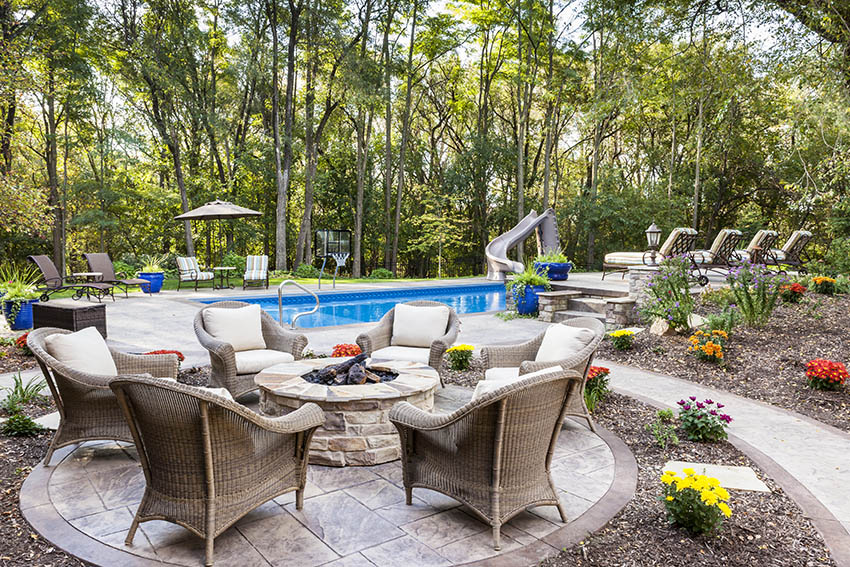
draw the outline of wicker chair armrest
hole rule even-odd
[[[592,357],[593,352],[588,353],[583,350],[569,357],[554,361],[538,361],[526,360],[519,365],[520,370],[519,373],[521,375],[545,369],[554,366],[560,366],[564,369],[571,369],[583,374],[589,362],[589,357]]]
[[[441,348],[443,352],[455,343],[460,331],[460,319],[454,319],[450,324],[446,334],[433,341],[431,347],[433,352],[434,347]]]
[[[285,329],[269,318],[262,317],[262,333],[268,349],[291,353],[297,359],[302,359],[304,349],[308,342],[307,337],[303,334],[296,333]]]
[[[370,354],[376,350],[390,346],[392,333],[392,324],[382,319],[375,327],[366,332],[362,333],[356,338],[356,342],[364,353]]]
[[[249,419],[263,429],[277,433],[286,434],[293,434],[316,428],[324,424],[325,420],[325,416],[323,411],[317,404],[311,403],[306,403],[295,411],[285,415],[273,418],[266,417],[255,413]]]
[[[200,344],[213,355],[217,357],[230,367],[235,369],[235,351],[232,345],[224,341],[218,339],[207,333],[196,317],[195,326],[196,336]]]
[[[435,430],[440,429],[450,424],[458,419],[462,415],[457,415],[460,410],[447,414],[435,414],[427,412],[407,402],[399,402],[394,405],[389,412],[388,419],[395,425],[417,430]]]
[[[533,360],[536,356],[543,338],[544,332],[537,337],[524,343],[513,345],[505,345],[489,346],[482,348],[481,355],[485,369],[500,367],[519,367],[523,362]]]
[[[176,379],[178,371],[179,361],[176,354],[141,355],[124,353],[113,349],[109,349],[118,370],[119,375],[149,374],[154,377],[163,378],[171,378]]]

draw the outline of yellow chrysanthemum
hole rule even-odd
[[[672,496],[667,496],[666,499],[668,501],[673,501],[674,499],[674,497]]]
[[[690,468],[684,468],[683,471],[683,473],[689,476],[691,476],[695,475],[695,473],[694,469]]]
[[[717,506],[726,517],[731,517],[732,512],[730,508],[726,503],[720,502]]]
[[[720,499],[725,501],[729,499],[729,494],[728,492],[725,488],[718,486],[714,488],[714,492],[718,497]]]
[[[710,506],[713,506],[718,503],[718,499],[717,495],[713,492],[709,491],[702,491],[700,497],[702,502]]]

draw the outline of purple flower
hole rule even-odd
[[[680,400],[676,403],[678,403],[678,405],[682,406],[686,404],[687,403],[683,400]]]
[[[720,419],[724,421],[728,424],[729,423],[731,423],[732,419],[729,415],[725,414],[724,414],[720,416]]]
[[[696,396],[691,396],[688,398],[692,401],[696,401]]]
[[[696,405],[697,408],[700,409],[704,409],[705,407],[706,406],[702,403],[701,402],[697,402]]]
[[[710,415],[717,416],[717,411],[713,409],[709,411],[709,413]]]
[[[717,404],[717,408],[720,409],[726,406],[723,405],[725,404],[718,403]]]
[[[704,403],[709,405],[712,404],[713,404],[713,400],[709,399],[705,399],[704,402]]]
[[[689,404],[685,404],[683,407],[684,410],[687,411],[691,409],[691,406]]]
[[[698,419],[702,419],[704,416],[704,414],[700,413],[699,413],[694,416]]]

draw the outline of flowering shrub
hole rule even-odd
[[[356,344],[338,344],[333,346],[332,353],[331,357],[346,357],[359,355],[362,351],[360,347]]]
[[[700,360],[719,363],[723,360],[724,356],[723,348],[724,342],[728,339],[728,335],[725,331],[717,329],[710,332],[698,330],[689,338],[690,345],[687,350],[692,353]]]
[[[634,332],[628,330],[622,329],[608,333],[611,338],[614,348],[624,351],[633,348]]]
[[[783,301],[787,303],[797,303],[801,300],[807,289],[806,287],[799,283],[796,282],[789,285],[787,284],[780,287],[780,295]]]
[[[782,286],[787,283],[787,279],[782,275],[769,271],[764,265],[754,264],[746,261],[730,270],[727,280],[735,296],[737,306],[741,313],[746,324],[753,327],[760,327],[766,324],[777,302]]]
[[[681,477],[671,471],[665,471],[660,478],[663,488],[663,499],[670,521],[695,534],[705,534],[712,533],[721,526],[725,518],[731,517],[732,511],[728,504],[729,492],[721,486],[716,478],[695,474],[694,469],[686,468],[682,470],[685,476]]]
[[[447,351],[449,359],[449,368],[456,371],[465,371],[469,369],[474,346],[466,344],[451,346]]]
[[[690,293],[690,261],[684,256],[678,256],[663,260],[659,266],[658,273],[652,277],[646,286],[646,290],[650,297],[640,309],[641,315],[650,321],[659,318],[666,320],[676,330],[683,331],[689,328],[689,318],[693,311],[694,305],[694,300]]]
[[[185,360],[185,356],[179,351],[175,350],[155,350],[153,351],[145,352],[144,355],[153,355],[172,354],[176,355],[178,359],[178,370],[181,363]]]
[[[840,362],[836,362],[823,359],[813,359],[806,364],[806,376],[809,386],[815,389],[824,390],[837,390],[841,388],[848,378],[848,372],[844,364]]]
[[[813,289],[817,293],[827,295],[833,295],[836,290],[836,279],[824,276],[816,276],[811,279]]]
[[[584,393],[585,404],[588,410],[592,412],[607,395],[610,391],[608,378],[610,371],[607,367],[591,366],[587,375]]]
[[[29,332],[27,332],[20,336],[15,340],[15,346],[21,350],[24,354],[28,356],[32,356],[32,352],[29,348],[27,344],[27,340]]]
[[[710,399],[699,402],[695,396],[690,396],[688,400],[682,400],[678,401],[679,409],[679,418],[681,425],[689,440],[701,442],[707,441],[712,442],[727,438],[727,433],[725,429],[732,420],[731,416],[719,412],[725,406]]]

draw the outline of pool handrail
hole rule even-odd
[[[320,300],[317,294],[292,279],[287,279],[279,284],[278,289],[278,320],[281,324],[283,323],[282,312],[282,290],[285,285],[292,284],[310,295],[315,299],[316,303],[312,309],[308,311],[297,313],[292,319],[290,326],[291,329],[295,329],[297,320],[302,316],[313,314],[319,310]]]

